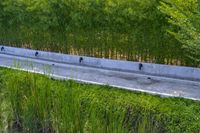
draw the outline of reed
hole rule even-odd
[[[89,0],[78,0],[74,2],[68,0],[49,2],[51,1],[41,0],[33,3],[23,0],[12,2],[7,0],[3,0],[0,4],[0,43],[5,45],[30,48],[78,55],[83,55],[95,57],[116,59],[123,60],[137,61],[164,64],[191,66],[198,66],[199,64],[188,57],[188,51],[182,48],[182,43],[176,40],[173,36],[168,34],[167,30],[173,27],[168,21],[166,14],[163,14],[158,8],[161,0],[144,0],[140,1],[136,0],[129,0],[125,2],[122,0],[112,0],[114,1],[106,0],[99,1]]]
[[[199,132],[200,121],[199,117],[200,103],[196,101],[180,99],[178,98],[162,98],[145,94],[126,91],[106,86],[102,86],[83,84],[72,81],[64,81],[54,80],[51,78],[45,76],[23,72],[16,71],[8,69],[0,69],[0,84],[1,88],[0,95],[1,104],[0,115],[0,122],[1,132],[33,132],[49,133],[53,132],[82,133],[132,133],[132,132],[139,133],[147,132],[152,133],[175,132],[179,133],[195,132]]]

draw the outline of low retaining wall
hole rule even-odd
[[[84,65],[88,66],[101,68],[112,69],[122,71],[129,71],[147,74],[163,76],[170,77],[185,79],[194,80],[200,80],[200,70],[199,68],[185,67],[180,66],[164,65],[147,63],[133,62],[128,61],[114,60],[97,58],[80,56],[70,55],[58,53],[39,51],[27,49],[4,46],[0,45],[0,54],[6,54],[19,56],[38,59],[47,60],[57,62],[67,63],[80,65]]]

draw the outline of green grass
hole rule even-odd
[[[70,133],[200,133],[200,102],[176,98],[161,98],[158,96],[154,96],[142,93],[131,92],[110,87],[77,83],[73,81],[58,81],[45,76],[12,70],[6,69],[0,69],[0,132],[16,132],[47,133],[51,132]]]
[[[1,0],[0,5],[0,44],[11,46],[28,48],[76,55],[83,56],[87,56],[113,59],[165,64],[199,67],[199,62],[187,56],[194,57],[187,49],[183,48],[183,44],[167,31],[180,31],[180,28],[175,26],[168,22],[169,16],[159,10],[160,4],[163,0],[81,0],[74,1],[70,0],[58,0],[50,1],[44,0],[36,1],[18,0],[14,2],[7,0]]]

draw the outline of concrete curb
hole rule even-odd
[[[30,58],[36,59],[45,60],[63,63],[72,64],[82,65],[100,68],[110,69],[122,71],[136,72],[138,73],[149,74],[153,75],[169,77],[190,80],[200,81],[200,68],[186,67],[179,66],[165,65],[147,63],[133,62],[128,61],[114,60],[97,58],[81,56],[70,55],[58,53],[40,51],[28,49],[11,47],[0,45],[0,54],[4,54],[13,55]]]

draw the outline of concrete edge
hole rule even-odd
[[[110,85],[108,86],[113,87],[118,89],[122,89],[126,90],[131,91],[142,93],[146,93],[151,95],[163,97],[180,98],[188,99],[190,100],[199,101],[200,99],[188,97],[182,97],[166,93],[161,93],[153,91],[146,90],[142,89],[132,88],[121,86],[111,85],[97,82],[85,80],[74,78],[67,77],[61,76],[54,74],[49,74],[51,75],[45,74],[45,73],[41,71],[41,72],[33,70],[30,70],[22,68],[12,67],[0,65],[0,67],[9,68],[9,69],[18,70],[22,71],[27,72],[38,74],[45,75],[53,78],[57,80],[73,80],[80,83],[84,83],[94,85],[104,85],[102,86]]]
[[[0,45],[0,54],[11,55],[19,56],[24,57],[36,59],[45,60],[63,63],[80,65],[101,68],[116,70],[122,71],[137,72],[135,73],[149,74],[159,76],[163,76],[167,77],[184,79],[196,81],[200,81],[200,68],[186,67],[181,66],[165,65],[156,64],[148,63],[144,63],[127,61],[117,60],[105,59],[89,57],[72,55],[50,52],[40,51],[28,49],[11,47],[7,46]]]

